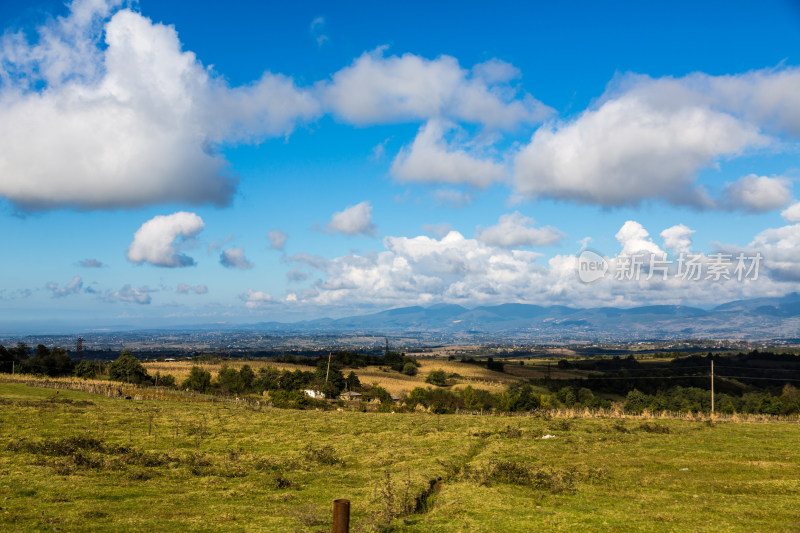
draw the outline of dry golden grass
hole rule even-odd
[[[174,375],[178,384],[187,378],[193,366],[198,366],[208,371],[215,376],[224,365],[232,368],[239,369],[246,364],[250,366],[256,372],[261,368],[266,367],[275,368],[279,370],[288,370],[293,371],[298,369],[304,371],[313,370],[313,367],[308,366],[262,360],[231,360],[224,363],[196,363],[189,361],[161,362],[151,362],[143,363],[149,374],[153,375],[157,372]]]
[[[457,373],[459,377],[449,379],[455,389],[470,385],[474,388],[484,389],[494,393],[501,392],[509,385],[522,380],[524,378],[488,370],[480,366],[442,359],[417,359],[420,363],[419,373],[415,376],[408,376],[391,370],[385,367],[368,367],[353,370],[362,383],[370,385],[377,384],[392,394],[400,395],[406,394],[416,387],[427,387],[425,379],[429,371],[441,369],[449,375]],[[143,363],[149,374],[153,375],[157,372],[174,375],[178,384],[187,378],[193,365],[201,366],[215,377],[224,364],[196,363],[189,361]],[[238,369],[247,364],[257,372],[260,368],[267,367],[283,370],[313,371],[315,367],[277,362],[267,360],[235,360],[226,362],[227,366]],[[345,374],[349,373],[350,369],[345,369]]]

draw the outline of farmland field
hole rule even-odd
[[[796,531],[800,522],[800,424],[787,422],[709,422],[705,420],[448,415],[338,411],[293,411],[175,396],[170,400],[126,400],[74,391],[46,389],[0,379],[0,531],[329,531],[332,500],[351,499],[351,531],[558,531],[689,530],[720,531]]]
[[[408,376],[398,372],[393,372],[385,367],[371,366],[353,369],[362,383],[370,385],[376,383],[392,394],[401,394],[410,392],[414,387],[426,387],[425,378],[431,370],[441,370],[457,376],[451,380],[455,388],[464,387],[468,385],[493,392],[501,392],[510,384],[523,381],[520,377],[501,372],[491,371],[482,366],[462,363],[445,359],[418,359],[419,369],[417,376]],[[194,363],[183,361],[173,362],[150,362],[143,365],[151,376],[158,372],[175,376],[179,384],[188,376]],[[313,366],[276,362],[268,360],[232,360],[225,363],[229,367],[238,369],[246,364],[257,370],[265,366],[282,370],[314,371]],[[216,376],[223,364],[219,363],[200,363],[197,365]]]

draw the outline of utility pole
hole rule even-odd
[[[714,362],[712,358],[711,363],[711,415],[713,418],[714,412],[714,406],[715,408],[714,401]]]
[[[328,381],[330,368],[331,358],[331,353],[329,350],[328,366],[327,364],[326,378],[325,382],[327,385]]]

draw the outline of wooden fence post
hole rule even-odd
[[[350,501],[346,499],[338,499],[333,502],[333,520],[332,533],[349,533],[350,508]]]

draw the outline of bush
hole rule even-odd
[[[223,394],[235,394],[243,391],[243,384],[240,376],[240,372],[233,368],[223,365],[223,367],[219,370],[217,378],[217,384],[219,388],[219,392]]]
[[[407,362],[403,367],[402,372],[407,375],[410,376],[414,376],[418,374],[418,369],[416,365],[412,362]]]
[[[636,389],[634,389],[628,393],[624,406],[625,411],[634,414],[641,414],[644,409],[647,408],[648,396]]]
[[[94,379],[98,374],[100,369],[100,365],[96,362],[85,361],[81,361],[75,368],[75,375],[80,378],[87,379]]]
[[[314,447],[309,445],[305,450],[305,458],[309,461],[331,466],[344,466],[345,464],[344,460],[336,454],[332,449],[325,447]]]
[[[438,369],[440,370],[433,370],[429,372],[424,382],[437,386],[447,386],[446,380],[447,376],[444,370]]]
[[[201,392],[205,392],[210,388],[211,382],[211,373],[198,366],[193,366],[187,379],[182,383],[182,388]]]
[[[161,375],[160,372],[157,372],[154,378],[155,381],[155,385],[164,387],[173,388],[176,386],[176,377],[170,374]]]

